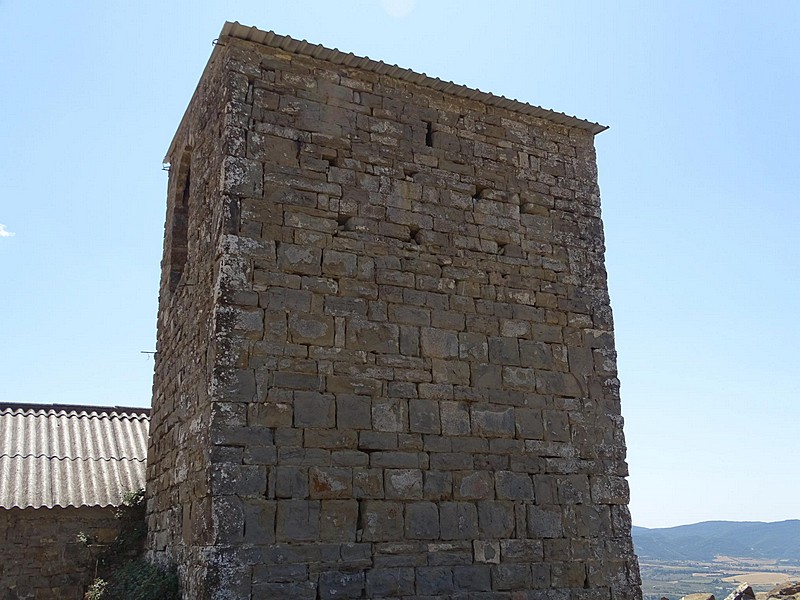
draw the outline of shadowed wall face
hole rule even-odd
[[[180,561],[188,598],[415,598],[633,598],[638,596],[638,569],[631,544],[625,457],[592,133],[384,75],[225,36],[205,77],[217,77],[219,86],[200,85],[171,150],[170,214],[188,223],[188,235],[168,226],[167,253],[178,243],[189,245],[165,260],[154,403],[153,428],[173,432],[170,445],[152,441],[151,547],[155,556]],[[172,469],[194,453],[208,464],[205,476],[191,463]],[[173,417],[179,409],[189,412],[188,425]],[[201,307],[200,313],[178,309],[180,302]],[[169,503],[181,497],[183,513]],[[176,372],[193,386],[181,388]]]

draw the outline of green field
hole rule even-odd
[[[781,580],[800,580],[800,565],[786,561],[764,560],[745,558],[720,557],[710,562],[642,560],[640,564],[643,583],[642,589],[645,600],[658,600],[662,597],[676,600],[687,594],[694,593],[713,593],[718,600],[722,600],[743,581],[749,583],[755,592],[765,592],[771,589]]]

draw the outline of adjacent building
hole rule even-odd
[[[1,403],[0,408],[0,597],[4,600],[79,600],[94,575],[99,548],[114,539],[120,528],[113,514],[127,492],[144,488],[149,410],[137,408],[21,404]]]

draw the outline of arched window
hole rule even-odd
[[[174,189],[172,217],[170,232],[169,267],[169,292],[174,292],[180,283],[184,272],[188,254],[188,236],[189,202],[191,187],[191,152],[187,149],[183,154],[176,175],[176,185]]]

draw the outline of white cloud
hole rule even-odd
[[[16,234],[7,230],[5,225],[4,224],[0,224],[0,238],[12,237]]]

